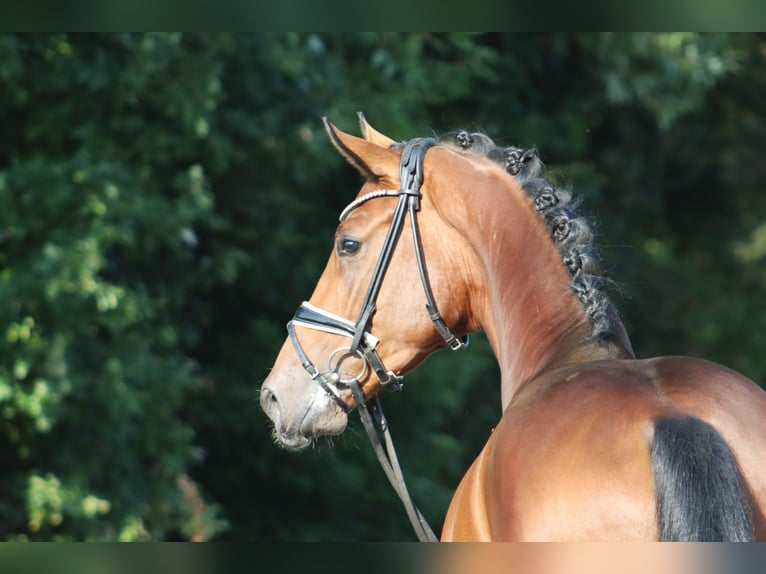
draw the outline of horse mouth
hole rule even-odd
[[[294,451],[296,452],[304,449],[314,441],[313,437],[306,436],[300,433],[289,433],[279,430],[275,425],[273,432],[273,437],[277,445],[287,450]]]
[[[274,425],[272,435],[277,445],[287,450],[294,451],[298,451],[302,450],[323,438],[330,438],[342,434],[346,427],[347,418],[330,426],[312,426],[309,421],[304,420],[304,423],[297,429],[283,429],[277,424]]]

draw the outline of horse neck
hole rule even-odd
[[[502,404],[504,409],[519,388],[545,371],[562,365],[589,360],[630,356],[629,343],[617,315],[613,316],[615,336],[605,343],[592,340],[592,328],[581,304],[571,291],[570,278],[547,227],[535,211],[527,195],[509,175],[491,173],[483,189],[478,189],[474,178],[471,193],[461,193],[460,213],[452,222],[470,243],[479,272],[471,273],[469,324],[485,332],[500,365],[502,376]]]

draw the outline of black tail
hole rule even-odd
[[[748,507],[744,497],[737,467],[730,449],[721,436],[711,425],[695,417],[664,417],[656,420],[651,452],[651,457],[656,497],[656,508],[660,541],[748,541],[752,539]]]

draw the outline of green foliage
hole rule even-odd
[[[208,110],[209,100],[197,96],[210,84],[189,67],[188,55],[179,50],[178,36],[71,37],[59,36],[4,37],[2,120],[5,130],[0,149],[3,182],[0,203],[3,260],[0,274],[1,322],[5,335],[1,341],[0,390],[3,417],[0,444],[5,465],[0,536],[7,538],[141,539],[179,535],[193,518],[176,483],[200,455],[191,425],[180,417],[188,393],[200,384],[199,367],[182,346],[194,338],[182,319],[187,300],[197,288],[198,263],[194,255],[195,227],[212,227],[212,197],[203,179],[197,126]],[[179,69],[176,83],[164,79],[171,69]]]
[[[759,35],[625,34],[284,33],[278,34],[104,34],[0,35],[0,367],[0,539],[412,540],[411,530],[356,421],[334,444],[296,455],[275,448],[257,401],[258,388],[285,337],[284,322],[312,289],[330,249],[337,214],[358,189],[359,181],[325,139],[319,118],[327,114],[344,129],[354,130],[355,112],[362,109],[376,128],[398,139],[461,127],[478,128],[505,144],[536,145],[555,175],[584,198],[583,210],[594,213],[612,276],[627,296],[615,295],[639,355],[693,353],[723,362],[763,383],[766,372],[758,357],[766,344],[766,309],[764,164],[759,156],[766,131],[764,41]],[[456,484],[499,418],[499,376],[486,340],[477,336],[468,353],[439,355],[409,376],[404,394],[384,399],[413,497],[437,529]]]

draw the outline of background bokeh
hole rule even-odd
[[[619,307],[638,355],[691,354],[719,361],[764,383],[766,338],[766,161],[766,36],[756,34],[284,33],[157,34],[0,34],[0,507],[0,540],[409,541],[415,537],[356,420],[342,437],[298,454],[278,450],[257,401],[259,387],[285,337],[284,326],[299,302],[309,296],[330,251],[336,216],[360,187],[359,175],[344,163],[324,136],[320,117],[327,115],[341,128],[356,133],[356,111],[396,140],[462,128],[485,131],[500,143],[537,148],[555,180],[582,197],[582,211],[591,214]],[[440,353],[408,377],[404,393],[383,398],[413,497],[437,530],[457,483],[500,415],[496,364],[484,339],[476,337],[467,353]]]

